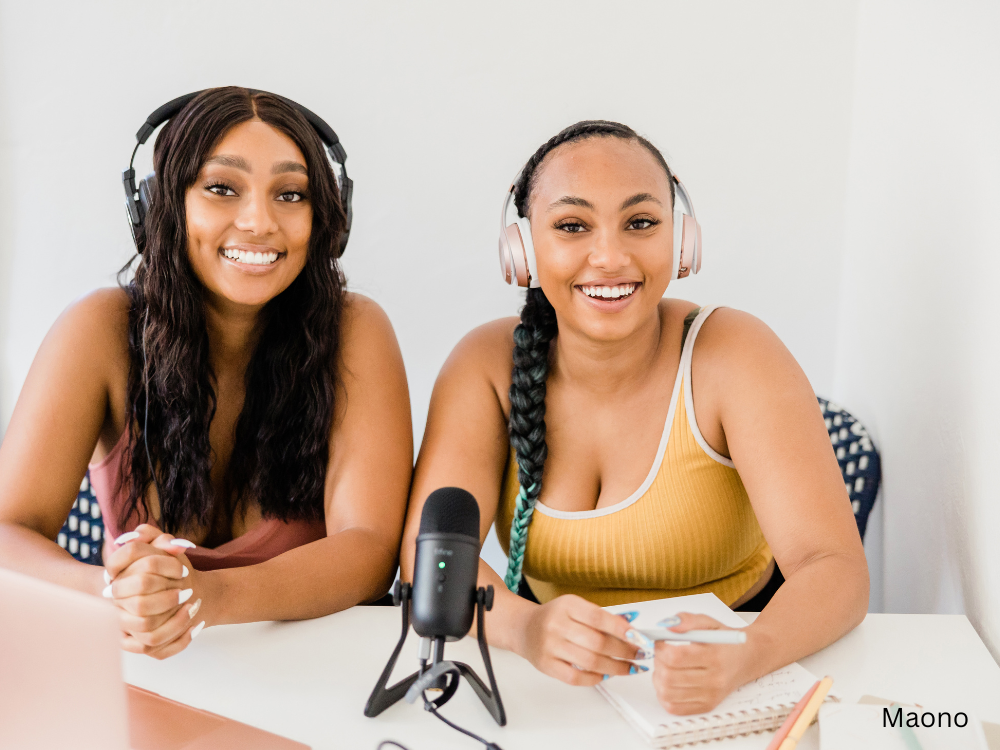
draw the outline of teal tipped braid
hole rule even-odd
[[[545,439],[545,405],[546,383],[549,371],[549,345],[557,332],[555,312],[541,289],[529,289],[521,317],[521,324],[514,329],[514,340],[512,382],[509,393],[510,403],[509,437],[516,455],[520,488],[512,522],[505,585],[516,594],[521,581],[528,530],[542,485],[542,476],[547,450]]]
[[[510,541],[508,556],[508,568],[505,578],[505,585],[513,592],[517,593],[522,577],[523,561],[528,529],[534,511],[535,501],[528,500],[528,494],[524,488],[520,487],[516,503],[516,509],[511,528]],[[532,484],[528,491],[534,492],[536,485]]]

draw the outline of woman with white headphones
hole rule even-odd
[[[814,394],[797,363],[769,328],[748,314],[663,297],[669,285],[701,268],[701,236],[690,198],[657,149],[625,125],[589,120],[567,128],[539,148],[517,177],[504,203],[500,245],[503,278],[529,289],[521,317],[497,320],[474,330],[456,347],[437,379],[415,474],[402,553],[403,578],[412,577],[414,544],[423,503],[430,491],[447,484],[469,490],[480,503],[482,540],[493,522],[510,561],[503,581],[481,560],[479,582],[498,589],[488,624],[490,642],[521,654],[542,671],[571,684],[586,685],[653,667],[658,700],[673,714],[709,711],[736,687],[828,645],[862,621],[868,605],[868,573],[861,542]],[[676,649],[644,642],[623,618],[600,607],[710,591],[735,609],[763,610],[742,645],[698,644]],[[672,625],[677,632],[725,627],[705,615],[682,614]]]

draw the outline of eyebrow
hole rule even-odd
[[[306,167],[300,163],[295,161],[282,161],[274,164],[271,171],[272,175],[275,175],[292,172],[296,172],[308,175]]]
[[[575,196],[565,195],[551,204],[550,205],[547,210],[550,211],[560,206],[566,205],[579,206],[591,209],[595,208],[590,202],[585,199]]]
[[[239,169],[248,173],[252,171],[248,162],[243,157],[236,155],[217,155],[207,159],[206,164],[212,163],[234,168]]]
[[[625,200],[621,205],[620,210],[624,210],[635,205],[645,202],[653,202],[662,207],[662,203],[652,195],[648,193],[639,193]]]
[[[217,164],[227,167],[235,168],[248,173],[252,172],[250,165],[242,156],[236,155],[217,155],[206,160],[206,164]],[[284,161],[275,163],[272,168],[271,173],[275,175],[293,172],[308,174],[306,167],[300,163],[295,161]]]
[[[560,206],[568,205],[584,207],[593,210],[594,206],[590,202],[583,198],[569,195],[565,195],[551,204],[548,209],[550,211]],[[621,205],[619,210],[623,211],[635,205],[645,202],[652,202],[662,206],[662,204],[656,197],[649,193],[638,193],[625,200]]]

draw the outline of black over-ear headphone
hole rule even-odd
[[[137,143],[132,155],[128,169],[121,174],[126,197],[127,220],[138,252],[142,252],[136,240],[136,232],[143,227],[156,186],[156,176],[153,171],[135,185],[134,158],[139,148],[157,128],[179,112],[202,91],[197,91],[171,100],[151,113],[136,134]],[[348,176],[346,168],[346,152],[334,130],[320,117],[308,109],[285,97],[272,94],[294,108],[302,114],[319,136],[333,165],[339,168],[338,181],[342,205],[346,218],[346,223],[339,242],[339,255],[343,255],[349,238],[353,217],[352,204],[353,182]],[[251,94],[266,93],[255,89],[247,89]]]

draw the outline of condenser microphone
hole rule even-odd
[[[453,641],[463,638],[470,630],[475,610],[480,549],[479,526],[480,515],[478,503],[468,491],[454,487],[437,489],[430,494],[423,508],[416,544],[412,597],[413,601],[412,623],[415,633],[426,638],[442,638]]]
[[[484,743],[489,750],[501,750],[498,746],[456,725],[436,712],[456,693],[461,676],[466,679],[499,726],[506,725],[506,717],[493,670],[485,633],[485,616],[493,607],[494,591],[492,586],[477,587],[480,546],[480,511],[475,498],[462,488],[448,487],[436,490],[429,495],[423,508],[416,544],[412,585],[402,580],[396,582],[392,600],[402,611],[402,632],[394,650],[366,704],[365,716],[374,717],[403,698],[410,704],[422,697],[425,709],[457,730]],[[477,620],[476,636],[488,679],[488,686],[466,663],[444,659],[445,642],[459,640],[468,634],[475,616]],[[419,670],[391,686],[388,682],[407,637],[410,625],[421,638],[418,657]],[[441,690],[440,696],[432,700],[426,696],[429,689]]]

